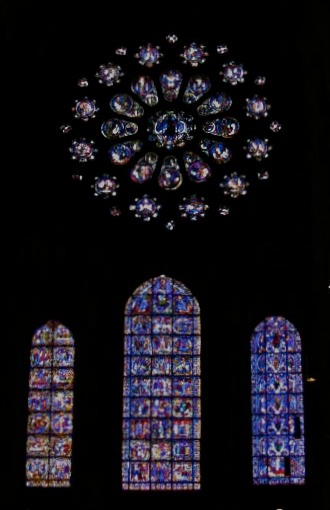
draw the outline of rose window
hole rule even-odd
[[[182,46],[176,35],[168,35],[163,45],[148,44],[135,48],[120,47],[110,53],[108,62],[95,69],[91,76],[77,79],[76,97],[72,98],[72,110],[61,127],[73,179],[92,194],[112,218],[127,217],[139,222],[160,221],[169,231],[188,221],[203,222],[213,215],[221,218],[231,213],[237,199],[242,200],[252,186],[258,186],[271,175],[271,158],[274,140],[281,129],[281,123],[271,118],[272,109],[265,90],[267,81],[265,76],[253,76],[239,61],[232,58],[226,44],[213,47],[194,42]]]

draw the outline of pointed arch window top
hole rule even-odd
[[[49,321],[35,332],[32,339],[32,345],[74,345],[74,341],[71,333],[68,328],[61,324],[60,322],[51,320]]]
[[[164,275],[148,280],[137,288],[127,302],[125,311],[126,315],[134,314],[146,314],[150,313],[165,314],[192,315],[198,315],[200,312],[198,301],[194,298],[190,290],[180,282],[177,281]]]

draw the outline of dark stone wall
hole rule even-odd
[[[329,337],[328,168],[330,59],[328,8],[317,4],[288,9],[287,3],[221,6],[207,1],[197,7],[187,4],[179,14],[173,4],[115,5],[67,5],[56,2],[40,7],[19,2],[3,2],[3,44],[2,63],[4,92],[2,96],[4,134],[1,195],[2,227],[1,330],[3,359],[0,373],[2,400],[2,461],[0,471],[0,508],[31,509],[48,507],[102,509],[127,504],[151,508],[164,502],[176,507],[197,503],[238,510],[247,505],[261,510],[296,509],[328,510],[330,498],[326,487],[330,475],[329,384]],[[109,60],[109,52],[119,45],[155,42],[171,31],[187,42],[226,43],[246,66],[261,70],[270,79],[274,101],[285,128],[282,153],[275,156],[276,167],[264,192],[247,199],[245,207],[221,223],[210,223],[204,228],[189,226],[184,230],[169,232],[158,226],[149,228],[122,223],[116,228],[76,191],[70,180],[68,159],[61,154],[59,128],[66,108],[72,103],[72,87],[79,76]],[[142,281],[163,273],[181,281],[198,297],[202,312],[203,429],[202,444],[202,491],[197,494],[130,494],[121,492],[120,472],[123,312],[127,298]],[[304,373],[318,378],[314,384],[305,384],[307,482],[304,487],[252,487],[251,470],[249,367],[249,338],[255,326],[269,314],[286,316],[296,327],[302,336]],[[73,479],[71,490],[27,490],[24,485],[24,471],[30,341],[35,329],[50,319],[58,319],[71,329],[76,341],[76,362]]]

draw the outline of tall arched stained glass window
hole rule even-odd
[[[199,304],[192,294],[183,284],[162,275],[147,281],[137,288],[126,304],[125,319],[123,410],[122,487],[126,490],[191,490],[200,489],[201,384],[200,377],[200,315]]]
[[[70,487],[73,416],[74,340],[70,331],[57,321],[50,321],[36,331],[32,339],[32,345],[30,357],[30,372],[28,406],[29,410],[27,432],[26,486],[31,487]]]
[[[275,316],[267,318],[258,325],[254,331],[251,340],[252,403],[252,444],[253,466],[253,482],[257,485],[265,484],[272,485],[297,484],[305,484],[305,453],[304,430],[303,388],[301,354],[301,341],[299,333],[289,321],[281,317]]]

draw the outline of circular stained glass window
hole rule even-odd
[[[237,200],[243,200],[253,185],[269,178],[271,168],[269,164],[276,135],[281,129],[281,123],[273,117],[273,110],[266,91],[267,80],[265,76],[250,74],[244,64],[232,57],[226,45],[211,47],[195,42],[181,45],[177,37],[171,33],[160,46],[150,43],[130,49],[121,46],[110,53],[109,61],[97,66],[91,76],[77,78],[76,97],[72,98],[71,111],[61,128],[66,141],[66,149],[72,175],[78,186],[85,185],[96,201],[105,201],[108,217],[117,218],[125,214],[139,222],[152,222],[156,217],[169,231],[185,221],[200,222],[211,216],[224,217],[231,213]]]

